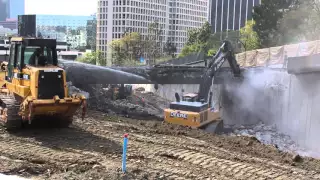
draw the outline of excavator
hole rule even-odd
[[[233,49],[230,41],[225,40],[217,52],[209,63],[204,72],[202,76],[202,80],[200,84],[198,93],[189,93],[183,94],[181,99],[178,93],[175,93],[176,102],[170,102],[169,108],[164,110],[164,117],[165,122],[189,127],[193,128],[197,128],[204,129],[207,131],[212,132],[217,134],[223,132],[223,122],[220,115],[219,110],[214,109],[212,99],[213,94],[210,90],[214,81],[215,77],[226,60],[227,60],[234,76],[235,77],[241,77],[241,71],[239,66],[235,58]]]
[[[80,108],[82,109],[82,118],[84,118],[86,111],[86,97],[80,94],[75,94],[69,95],[66,80],[66,74],[63,68],[58,67],[58,63],[56,47],[57,43],[55,39],[42,39],[31,37],[12,37],[10,41],[10,52],[8,61],[2,61],[0,68],[0,83],[1,87],[0,92],[0,122],[8,130],[19,128],[25,123],[30,123],[36,118],[40,118],[44,120],[48,117],[52,117],[57,120],[58,124],[64,127],[68,126],[72,123],[75,112]]]

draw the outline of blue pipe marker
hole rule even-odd
[[[128,138],[128,134],[124,134],[123,150],[122,161],[122,172],[126,172],[126,156],[127,150]]]

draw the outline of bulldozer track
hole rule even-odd
[[[6,109],[7,109],[7,119],[5,123],[1,117],[0,120],[1,124],[5,126],[5,128],[10,129],[20,128],[22,122],[20,117],[18,114],[20,107],[20,106],[19,102],[16,101],[13,95],[8,94],[4,93],[0,93],[0,96],[1,108]]]

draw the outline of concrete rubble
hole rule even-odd
[[[85,95],[88,99],[88,104],[91,109],[93,109],[112,114],[116,114],[128,117],[142,119],[163,119],[163,109],[168,107],[169,101],[162,98],[158,96],[151,92],[145,92],[144,89],[139,88],[136,90],[129,96],[124,99],[118,99],[114,100],[110,91],[108,91],[108,88],[104,88],[108,85],[88,85],[86,88],[88,92],[81,90],[77,87],[73,86],[71,82],[68,82],[69,94],[77,93],[81,93]]]

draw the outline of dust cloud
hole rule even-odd
[[[234,133],[238,135],[248,135],[257,137],[263,143],[276,145],[280,150],[294,152],[304,156],[320,157],[320,145],[315,140],[319,137],[317,132],[320,127],[320,122],[316,116],[319,111],[315,111],[317,106],[315,102],[320,102],[320,97],[316,91],[320,85],[320,80],[317,84],[313,75],[296,76],[290,75],[285,71],[278,69],[257,68],[255,69],[248,69],[243,72],[243,81],[230,81],[224,85],[222,96],[223,116],[226,125],[231,127],[235,130]]]
[[[283,80],[282,76],[283,72],[279,71],[272,70],[266,69],[249,69],[244,71],[243,75],[244,77],[242,81],[230,82],[226,83],[224,89],[223,100],[222,104],[225,106],[223,115],[227,117],[223,119],[227,119],[227,123],[231,125],[254,125],[262,122],[266,124],[271,125],[279,119],[279,107],[286,103],[283,94],[287,87],[283,86]],[[275,102],[275,98],[277,101]]]

